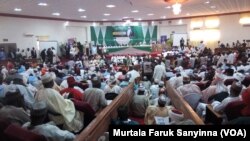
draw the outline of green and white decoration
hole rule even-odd
[[[95,44],[110,46],[127,45],[127,44],[131,45],[148,44],[148,45],[153,41],[157,41],[157,26],[92,26],[90,27],[91,35],[91,41]],[[131,34],[128,33],[132,32],[131,33]]]

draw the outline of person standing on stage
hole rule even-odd
[[[180,43],[181,50],[184,50],[184,44],[185,42],[183,38],[181,38]]]

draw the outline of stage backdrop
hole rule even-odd
[[[150,42],[155,41],[157,41],[157,26],[92,26],[90,27],[91,33],[91,41],[92,41],[96,44],[111,46],[125,45],[129,44],[130,45],[139,45],[139,43],[146,44],[150,44]]]

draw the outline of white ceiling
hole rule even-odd
[[[225,13],[245,11],[250,11],[250,0],[188,0],[187,2],[183,3],[182,10],[181,14],[177,16],[173,14],[172,9],[164,8],[172,4],[165,3],[164,0],[0,0],[0,13],[9,14],[44,17],[78,20],[95,21],[101,21],[104,19],[110,20],[108,21],[120,20],[124,17],[130,17],[136,20],[140,18],[143,20],[160,19],[164,16],[168,19],[171,18],[183,17],[205,15]],[[36,5],[40,2],[46,2],[49,6],[43,7]],[[117,5],[113,8],[108,8],[105,6],[109,4]],[[58,12],[62,15],[58,16],[53,16],[52,13],[54,12]],[[20,8],[23,10],[20,12],[14,11],[14,8]],[[79,8],[85,9],[85,12],[78,12]],[[132,13],[131,10],[139,10],[139,13]],[[103,13],[107,13],[112,14],[109,16],[104,16]],[[206,1],[210,1],[210,4],[205,4]],[[153,16],[148,16],[149,13],[153,13]],[[87,18],[81,18],[81,16],[87,16]],[[211,6],[216,6],[216,8],[211,8]],[[188,12],[191,15],[187,15]]]

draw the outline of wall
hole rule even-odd
[[[3,43],[3,39],[8,39],[8,43],[17,43],[17,47],[23,49],[34,47],[36,47],[37,36],[48,36],[48,40],[53,41],[58,41],[59,45],[60,43],[64,43],[66,42],[68,38],[77,38],[77,41],[79,41],[83,44],[87,39],[87,25],[83,23],[71,23],[70,21],[68,26],[64,26],[65,22],[63,21],[42,20],[36,19],[15,18],[7,17],[0,17],[0,43]],[[31,34],[35,36],[24,36],[24,34]]]
[[[221,41],[225,43],[229,43],[231,45],[233,41],[236,42],[236,40],[240,40],[241,43],[243,39],[247,39],[250,40],[250,26],[243,26],[239,24],[240,15],[231,15],[229,16],[220,16],[220,25],[221,37]]]
[[[49,36],[48,40],[55,40],[61,43],[65,43],[68,38],[74,37],[83,44],[86,41],[90,42],[91,38],[89,25],[90,27],[93,23],[77,23],[69,22],[69,26],[64,27],[64,21],[41,20],[37,19],[14,18],[10,17],[0,17],[0,43],[2,43],[5,38],[9,40],[8,43],[17,43],[17,47],[24,48],[36,46],[36,42],[37,40],[36,36]],[[239,24],[240,14],[231,15],[219,16],[220,22],[218,29],[221,35],[220,40],[224,43],[230,43],[230,44],[234,41],[238,40],[242,41],[244,39],[250,39],[250,26],[244,27]],[[190,27],[191,19],[186,19],[181,22],[178,20],[172,20],[170,24],[168,21],[156,22],[151,25],[158,25],[158,41],[161,35],[169,35],[172,31],[186,33],[190,34],[191,29]],[[121,25],[124,23],[104,23],[103,26],[114,25]],[[25,37],[23,34],[25,33],[30,33],[35,35],[32,37]],[[140,25],[147,25],[149,24],[144,22]],[[99,26],[99,24],[96,25]]]

